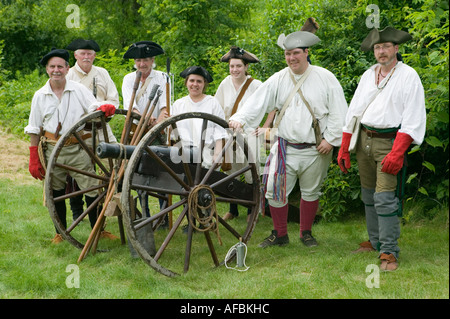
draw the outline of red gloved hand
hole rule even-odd
[[[97,110],[100,110],[104,112],[105,116],[105,117],[109,117],[115,114],[116,109],[114,105],[110,104],[103,104],[105,105],[101,105]]]
[[[352,134],[344,132],[343,133],[341,147],[340,147],[337,159],[338,164],[342,172],[347,173],[348,173],[348,169],[351,167],[350,154],[348,150]]]
[[[413,140],[408,134],[398,132],[394,141],[392,149],[384,158],[381,163],[382,166],[381,171],[393,175],[397,175],[403,166],[404,158],[405,153],[411,144]]]
[[[32,176],[36,179],[42,180],[45,176],[45,171],[40,161],[38,151],[38,147],[36,146],[31,146],[29,147],[30,151],[29,172],[30,172]]]

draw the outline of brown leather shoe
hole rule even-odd
[[[356,253],[367,252],[375,251],[375,250],[372,246],[370,242],[371,241],[366,241],[359,244],[360,247],[352,252],[352,253]]]
[[[55,237],[50,241],[54,244],[58,244],[62,242],[64,240],[61,234],[55,234]]]
[[[397,259],[393,256],[395,255],[391,254],[382,253],[379,258],[380,258],[381,262],[380,269],[386,271],[393,271],[397,269],[398,268],[398,264]]]
[[[101,238],[106,238],[112,240],[118,239],[118,237],[109,232],[104,230],[104,231],[101,232],[100,237]]]
[[[224,215],[223,220],[227,221],[230,220],[231,220],[235,218],[235,216],[229,212],[228,212]]]

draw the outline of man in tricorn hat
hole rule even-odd
[[[300,240],[308,247],[316,246],[317,242],[310,231],[318,209],[320,189],[332,158],[333,147],[340,145],[343,126],[347,105],[342,87],[332,73],[321,67],[310,65],[308,58],[311,47],[321,41],[316,35],[307,31],[297,31],[286,36],[281,34],[277,44],[283,49],[288,67],[274,74],[256,90],[239,111],[230,118],[229,125],[235,129],[246,127],[257,127],[265,114],[275,109],[279,111],[276,117],[274,126],[277,130],[277,140],[271,148],[263,177],[265,184],[265,198],[268,200],[274,228],[271,235],[261,243],[260,248],[275,245],[282,246],[290,243],[287,231],[288,205],[287,199],[298,179],[301,193],[300,210]]]
[[[164,73],[153,69],[153,65],[155,61],[155,57],[165,53],[161,46],[154,42],[150,41],[141,41],[132,44],[124,55],[124,59],[134,59],[136,69],[141,72],[141,77],[138,89],[133,104],[133,110],[139,113],[143,113],[147,104],[148,98],[154,85],[159,85],[159,89],[162,90],[161,96],[153,113],[151,116],[158,120],[157,122],[167,117],[165,95],[166,97],[166,88],[167,78]],[[136,71],[124,76],[122,87],[122,92],[124,107],[126,110],[130,105],[133,90],[133,86],[136,76]]]
[[[39,157],[38,146],[41,136],[47,145],[43,155],[47,161],[58,139],[72,127],[82,117],[90,112],[100,109],[108,116],[114,115],[115,105],[99,103],[87,88],[80,84],[66,79],[69,68],[69,53],[62,49],[53,49],[43,57],[40,62],[46,69],[49,79],[45,85],[34,94],[32,101],[29,122],[23,131],[30,135],[30,151],[29,172],[35,178],[41,180],[45,177],[45,171]],[[67,164],[78,169],[95,174],[90,158],[77,141],[70,141],[70,143],[64,146],[60,152],[58,160],[61,164]],[[66,175],[70,174],[77,182],[81,189],[89,188],[98,185],[97,180],[82,174],[55,166],[53,173],[53,182],[51,186],[53,191],[53,197],[59,197],[65,195]],[[64,227],[66,227],[66,206],[65,201],[55,202],[56,212]],[[85,193],[85,199],[88,205],[93,204],[98,194],[96,190]],[[96,221],[96,212],[94,208],[89,215],[92,228]],[[52,242],[56,243],[62,242],[62,236],[58,232]],[[90,135],[82,135],[83,140]]]
[[[405,153],[412,143],[420,145],[424,138],[426,122],[424,91],[421,81],[416,71],[399,60],[399,45],[411,39],[409,33],[389,27],[383,30],[373,29],[363,41],[361,47],[363,51],[373,50],[377,63],[371,67],[363,74],[350,104],[343,130],[342,144],[338,156],[338,164],[343,172],[347,173],[351,165],[349,147],[355,125],[359,127],[361,122],[361,132],[353,137],[359,138],[356,144],[356,156],[360,176],[362,200],[365,206],[366,222],[369,240],[360,244],[359,248],[355,252],[380,250],[381,269],[389,271],[397,269],[399,252],[398,241],[400,234],[399,216],[401,209],[401,191],[398,186],[403,183],[400,172],[404,167]]]
[[[96,56],[96,52],[100,51],[100,47],[94,40],[76,39],[69,44],[65,49],[73,51],[76,62],[74,66],[70,68],[66,78],[82,84],[90,90],[99,102],[114,105],[117,109],[119,106],[119,97],[117,89],[108,72],[106,69],[93,65]],[[73,215],[73,220],[77,219],[83,211],[83,204],[82,195],[76,196],[70,198],[70,204]],[[107,122],[106,127],[108,134],[108,141],[111,143],[118,142]],[[78,190],[77,184],[68,177],[68,184],[74,191]],[[105,141],[103,134],[103,130],[98,130],[98,137],[100,141]],[[108,236],[109,232],[102,232],[102,236]],[[85,130],[91,131],[91,128],[85,126]],[[93,144],[88,142],[88,146]]]
[[[134,59],[136,71],[125,75],[122,85],[122,93],[124,108],[128,110],[131,102],[132,110],[140,114],[144,112],[150,95],[155,85],[159,85],[159,90],[161,90],[161,95],[152,114],[149,114],[152,120],[150,124],[155,124],[168,117],[166,97],[166,89],[167,77],[163,72],[153,69],[155,57],[164,53],[162,47],[156,43],[151,41],[139,41],[130,46],[124,55],[124,59]],[[138,191],[140,201],[146,216],[150,216],[150,212],[148,206],[148,196],[146,192],[142,191]],[[133,88],[136,77],[137,71],[141,71],[141,77],[134,101],[130,101],[133,94]],[[160,200],[160,207],[163,203]]]
[[[100,47],[94,40],[76,39],[69,44],[66,48],[68,50],[74,51],[74,57],[76,61],[75,65],[70,69],[66,79],[81,83],[87,87],[94,95],[98,101],[107,104],[111,104],[118,108],[120,103],[119,100],[119,95],[116,87],[107,70],[103,68],[93,65],[96,56],[96,52],[100,51]],[[110,142],[114,142],[117,141],[108,124],[108,137]],[[104,134],[101,130],[99,134]]]

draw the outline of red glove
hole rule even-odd
[[[403,166],[404,158],[405,153],[411,144],[413,140],[408,134],[398,132],[394,141],[392,149],[384,158],[381,163],[382,166],[381,171],[393,175],[397,175]]]
[[[42,180],[45,176],[45,171],[40,161],[38,151],[38,147],[36,146],[31,146],[29,147],[30,151],[29,170],[29,171],[34,178],[37,179]]]
[[[115,114],[116,109],[114,105],[110,104],[103,104],[105,105],[101,105],[97,110],[100,110],[104,112],[105,116],[105,117],[109,117]]]
[[[348,150],[352,134],[344,132],[343,133],[341,147],[340,147],[337,159],[338,164],[342,172],[347,173],[348,173],[348,169],[351,167],[350,154]]]

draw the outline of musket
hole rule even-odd
[[[143,125],[144,125],[146,116],[147,116],[149,107],[157,92],[159,88],[159,84],[155,84],[152,88],[151,92],[150,92],[148,100],[145,108],[143,114],[141,114],[141,117],[137,127],[134,133],[131,143],[132,144],[135,142],[136,138],[136,137],[141,130]],[[152,114],[151,112],[150,115]]]
[[[97,90],[96,79],[94,76],[93,81],[93,94],[96,99],[97,97]]]
[[[136,76],[133,88],[133,90],[129,105],[129,106],[126,117],[125,125],[124,125],[121,137],[120,143],[123,144],[127,141],[131,127],[131,114],[137,90],[139,86],[139,84],[141,77],[141,71],[136,71]]]
[[[167,77],[166,82],[166,108],[168,115],[169,117],[170,115],[171,93],[170,86],[170,62],[171,62],[169,57],[167,57],[166,64]],[[172,211],[170,211],[168,217],[169,215],[168,221],[169,219],[169,230],[171,230],[173,225],[173,220]],[[170,140],[171,142],[170,134],[171,136],[171,131],[170,127],[168,127],[167,132],[167,145],[170,146]],[[168,195],[168,206],[172,206],[172,195]]]

